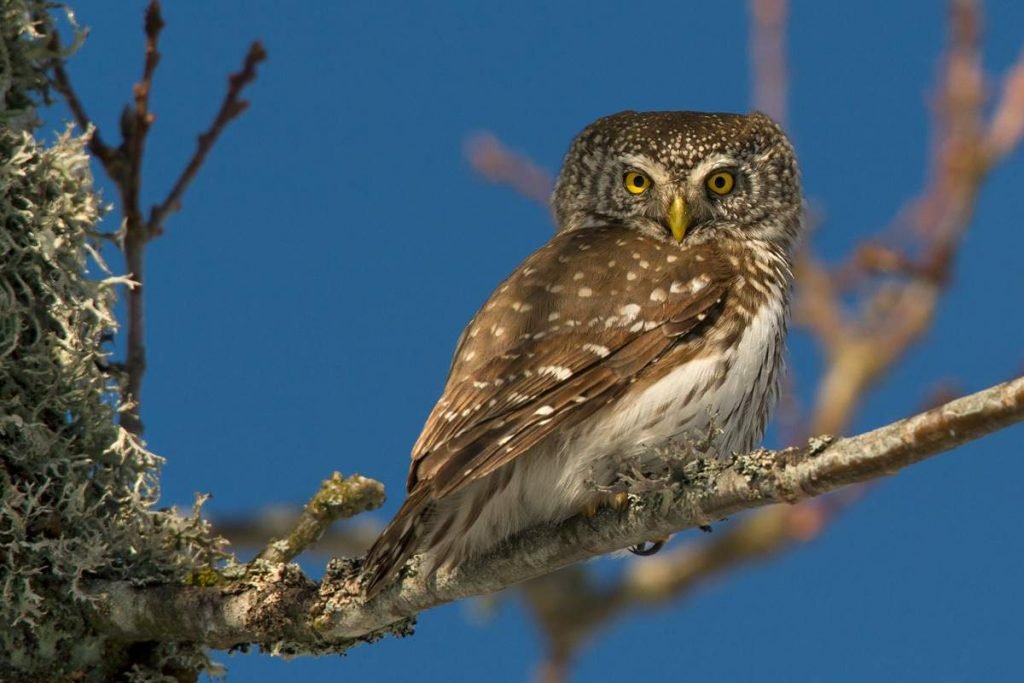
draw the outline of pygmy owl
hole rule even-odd
[[[792,251],[802,226],[802,202],[795,154],[783,131],[767,116],[684,112],[625,112],[599,119],[576,137],[566,157],[551,200],[558,234],[530,256],[493,292],[460,337],[445,389],[413,449],[406,501],[366,557],[367,591],[371,595],[392,580],[410,556],[422,553],[426,572],[452,566],[484,552],[523,528],[568,518],[600,500],[599,487],[615,480],[627,457],[690,432],[718,431],[715,447],[721,454],[750,450],[760,439],[777,392],[788,313]]]

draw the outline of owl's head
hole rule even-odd
[[[778,125],[761,113],[746,115],[719,113],[626,111],[597,120],[577,136],[567,154],[551,200],[559,232],[616,223],[666,241],[697,243],[724,238],[769,241],[789,251],[799,234],[803,207],[794,149]]]

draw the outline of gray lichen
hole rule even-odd
[[[95,228],[102,210],[92,184],[83,138],[67,132],[45,147],[30,132],[36,120],[33,104],[45,91],[45,30],[31,18],[45,16],[46,3],[0,0],[0,93],[4,108],[0,115],[0,624],[0,680],[180,680],[207,664],[205,652],[193,646],[163,645],[129,651],[92,630],[82,581],[94,578],[128,579],[141,583],[181,580],[218,554],[202,521],[152,509],[157,498],[157,471],[162,460],[116,423],[120,399],[104,345],[117,326],[112,311],[118,278],[111,277],[101,262]]]

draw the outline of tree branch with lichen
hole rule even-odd
[[[1024,378],[1018,378],[851,438],[818,437],[803,447],[776,451],[761,450],[727,458],[684,457],[691,453],[664,453],[665,471],[634,486],[628,511],[605,510],[592,519],[575,517],[564,522],[536,527],[507,540],[491,553],[448,571],[429,576],[413,561],[402,580],[369,601],[361,591],[360,560],[333,560],[319,584],[305,577],[295,565],[258,563],[244,576],[215,587],[168,585],[142,588],[127,582],[98,582],[88,585],[96,627],[120,642],[156,641],[196,642],[222,649],[255,642],[274,652],[303,653],[341,651],[357,643],[375,640],[385,633],[407,634],[416,613],[457,599],[494,592],[582,560],[622,549],[639,542],[714,522],[746,509],[810,499],[837,489],[887,476],[915,463],[1024,420]]]
[[[326,529],[335,521],[351,517],[380,507],[385,500],[383,484],[356,474],[344,479],[339,472],[334,472],[331,478],[324,481],[318,491],[308,503],[290,531],[282,538],[271,542],[256,558],[271,563],[288,562],[299,555],[303,550],[320,539]]]

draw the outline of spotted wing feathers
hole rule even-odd
[[[550,334],[519,334],[517,340],[499,345],[489,353],[481,352],[477,363],[460,363],[475,329],[495,330],[503,319],[486,315],[487,306],[474,320],[460,345],[446,390],[432,412],[414,449],[409,479],[409,498],[367,556],[370,573],[368,592],[378,591],[419,547],[419,533],[433,503],[511,463],[553,433],[573,427],[619,397],[633,381],[683,339],[698,330],[720,306],[730,283],[729,270],[706,254],[699,259],[685,259],[663,275],[664,287],[654,294],[647,283],[644,303],[614,315],[596,315],[613,304],[597,301],[576,309],[573,317],[591,324],[560,329]],[[556,261],[562,252],[549,249],[537,253],[516,272],[541,269],[546,261]],[[510,297],[529,301],[520,287],[511,287]],[[516,273],[508,282],[515,285]]]

